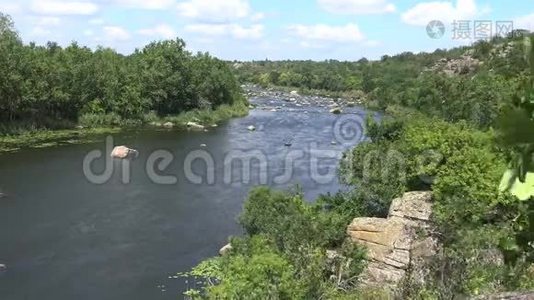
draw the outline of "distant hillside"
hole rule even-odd
[[[449,121],[467,120],[481,127],[488,127],[494,119],[500,108],[513,92],[526,71],[524,37],[533,34],[522,30],[516,30],[508,37],[496,37],[489,41],[479,41],[470,46],[460,47],[447,50],[439,49],[431,53],[417,53],[406,52],[393,56],[383,56],[379,61],[370,61],[364,58],[354,62],[345,62],[330,60],[321,62],[307,61],[273,61],[231,62],[240,82],[254,83],[266,86],[278,86],[298,89],[302,92],[321,91],[336,94],[343,97],[366,94],[366,106],[382,110],[392,106],[401,106],[418,109],[426,113],[439,116]],[[445,101],[450,105],[444,106]]]

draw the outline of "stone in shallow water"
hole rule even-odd
[[[137,157],[138,155],[138,151],[133,149],[131,149],[125,146],[116,146],[111,153],[111,157],[114,158],[124,159],[130,157]]]
[[[334,108],[330,110],[330,113],[337,114],[341,114],[342,112],[343,111],[339,108]]]
[[[219,250],[219,254],[222,256],[224,256],[228,254],[232,249],[232,247],[230,243],[224,246]]]
[[[174,127],[174,123],[170,122],[167,122],[163,124],[163,127],[168,128],[172,128]]]
[[[202,132],[205,128],[206,127],[195,122],[189,122],[187,123],[186,124],[187,128],[191,130],[202,130]]]

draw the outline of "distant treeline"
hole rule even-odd
[[[19,36],[10,17],[0,13],[0,127],[6,128],[13,124],[23,124],[32,128],[39,127],[51,128],[76,123],[81,116],[86,119],[103,118],[109,123],[116,123],[122,120],[141,120],[148,114],[152,116],[174,115],[193,109],[211,109],[223,104],[231,104],[242,99],[240,87],[227,64],[206,54],[193,55],[185,49],[185,43],[180,39],[154,42],[130,55],[122,55],[109,48],[99,48],[95,50],[80,46],[75,42],[65,48],[60,47],[57,43],[51,42],[42,47],[32,43],[25,45]]]
[[[383,110],[390,106],[395,105],[417,109],[429,114],[441,117],[449,121],[466,120],[486,129],[495,118],[501,106],[509,101],[511,95],[517,88],[517,84],[522,80],[527,69],[524,58],[523,37],[529,32],[517,30],[508,37],[496,37],[489,41],[479,41],[472,46],[461,47],[448,50],[439,49],[431,53],[419,53],[405,52],[393,56],[383,55],[380,60],[373,61],[363,58],[355,62],[349,62],[330,60],[320,62],[310,61],[273,61],[231,62],[240,81],[254,83],[266,86],[281,86],[295,88],[302,90],[320,90],[351,95],[350,91],[363,91],[366,95],[366,104],[371,107]],[[464,55],[481,63],[475,66],[466,66],[466,70],[462,70],[455,76],[450,76],[435,69],[437,63],[445,60],[444,64],[452,60],[459,60],[461,64]]]

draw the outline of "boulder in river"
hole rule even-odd
[[[170,122],[167,122],[163,124],[163,127],[168,128],[172,128],[174,127],[174,123]]]
[[[189,122],[186,125],[189,129],[194,130],[204,130],[205,128],[206,127],[195,122]]]
[[[294,96],[298,96],[299,95],[297,91],[295,90],[294,90],[290,92],[290,95]]]
[[[7,266],[4,264],[0,264],[0,272],[3,272],[7,270]]]
[[[131,157],[137,157],[138,155],[138,151],[133,149],[131,149],[125,146],[116,146],[111,153],[111,157],[116,158],[123,159]]]
[[[232,247],[230,243],[228,243],[228,244],[224,246],[219,250],[219,254],[222,256],[224,256],[228,254],[232,249]]]
[[[256,127],[252,125],[251,125],[246,128],[250,131],[255,131],[256,129]]]
[[[330,113],[337,114],[341,114],[342,112],[342,110],[338,107],[334,108],[333,107],[330,111]]]

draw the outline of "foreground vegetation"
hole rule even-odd
[[[214,122],[245,113],[247,106],[240,87],[227,64],[206,54],[201,53],[194,55],[185,50],[185,42],[179,39],[154,42],[128,56],[122,55],[111,49],[99,48],[95,51],[74,42],[64,49],[51,41],[44,47],[31,43],[25,46],[19,36],[10,17],[0,14],[0,116],[0,140],[15,144],[11,139],[20,140],[20,145],[3,145],[1,149],[30,145],[34,139],[39,143],[50,134],[55,139],[65,135],[69,136],[72,131],[51,134],[50,130],[71,129],[78,125],[85,127],[100,128],[136,126],[153,122],[181,121],[195,118],[208,122]]]
[[[284,85],[309,89],[323,89],[333,92],[355,89],[364,91],[369,104],[386,112],[380,124],[368,119],[366,128],[369,139],[346,153],[340,167],[340,178],[354,188],[348,192],[323,196],[312,204],[306,203],[299,192],[278,192],[262,187],[251,191],[239,220],[245,230],[246,236],[231,238],[232,249],[224,256],[206,260],[185,276],[204,277],[206,284],[186,293],[193,298],[228,299],[388,299],[387,291],[371,290],[358,285],[358,275],[365,266],[365,250],[345,240],[346,226],[353,218],[363,216],[384,217],[393,198],[412,190],[429,190],[433,192],[434,204],[433,218],[442,250],[432,261],[424,283],[404,282],[395,293],[400,299],[445,299],[509,291],[534,289],[534,203],[532,186],[529,182],[534,148],[534,40],[511,36],[448,51],[439,50],[431,54],[403,54],[372,62],[364,60],[355,63],[327,62],[254,62],[238,66],[237,73],[243,80],[268,85]],[[463,70],[452,75],[431,68],[438,60],[459,59],[467,53],[481,62],[476,68]],[[517,187],[526,191],[527,197],[518,197]],[[336,249],[342,256],[332,257],[330,249]]]

